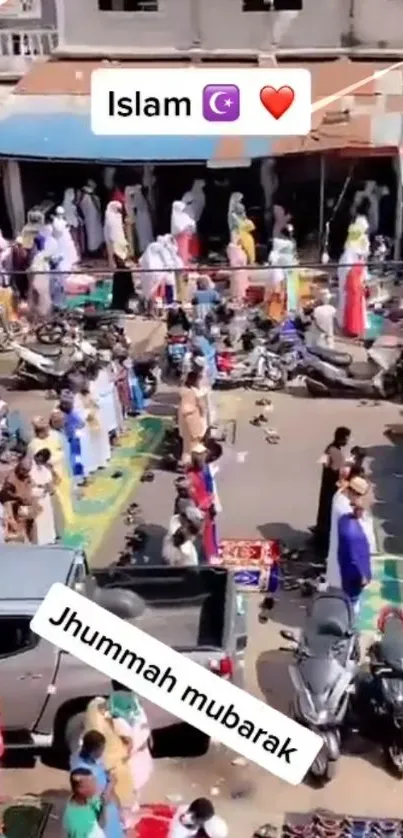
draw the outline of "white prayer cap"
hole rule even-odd
[[[227,838],[228,834],[228,827],[224,819],[217,815],[215,815],[204,823],[203,826],[205,833],[211,838]]]
[[[65,211],[63,207],[62,206],[58,206],[55,212],[56,216],[63,216],[65,215]]]

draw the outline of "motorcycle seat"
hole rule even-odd
[[[59,346],[40,344],[42,343],[33,343],[35,344],[30,344],[27,348],[31,351],[48,358],[55,359],[60,357],[62,353],[62,348]]]
[[[316,347],[309,347],[309,352],[323,361],[334,365],[341,368],[346,368],[352,364],[352,357],[350,353],[337,351],[324,347],[314,346]]]
[[[313,601],[308,620],[308,630],[311,635],[313,633],[319,636],[329,636],[342,639],[346,637],[351,633],[352,627],[352,617],[351,608],[346,600],[344,596],[328,592],[319,596]]]
[[[385,631],[379,643],[379,658],[386,664],[399,671],[403,671],[403,621],[399,618],[391,619],[386,623]]]

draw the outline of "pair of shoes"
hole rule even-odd
[[[273,428],[269,428],[265,429],[265,437],[268,443],[271,444],[278,444],[280,440],[280,436],[277,430]]]

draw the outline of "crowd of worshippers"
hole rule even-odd
[[[103,352],[98,360],[85,363],[68,378],[69,389],[61,393],[59,402],[48,418],[37,416],[29,427],[15,411],[10,412],[6,403],[1,403],[1,488],[0,503],[1,520],[0,533],[1,541],[47,545],[55,543],[73,522],[75,502],[82,487],[101,469],[106,468],[111,458],[113,448],[118,444],[127,418],[137,414],[145,404],[130,363],[119,353],[112,358],[109,352]]]

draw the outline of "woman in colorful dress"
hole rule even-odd
[[[216,492],[214,480],[210,467],[207,462],[207,449],[201,442],[193,446],[191,454],[191,464],[186,473],[189,483],[191,498],[199,509],[204,513],[204,520],[202,528],[202,545],[205,560],[209,562],[218,555],[218,544],[216,524]]]
[[[124,829],[129,832],[137,823],[139,816],[139,794],[150,779],[153,769],[153,762],[150,750],[150,744],[151,732],[146,715],[137,697],[123,686],[116,682],[112,682],[114,691],[108,701],[108,710],[112,719],[114,729],[120,737],[127,750],[128,758],[128,764],[130,769],[135,796],[131,805],[122,807],[122,818]]]
[[[351,248],[351,255],[353,264],[348,268],[345,281],[344,300],[343,331],[345,335],[352,337],[363,338],[368,327],[368,321],[366,305],[365,285],[368,277],[368,273],[366,264],[369,252],[369,238],[363,233]]]

